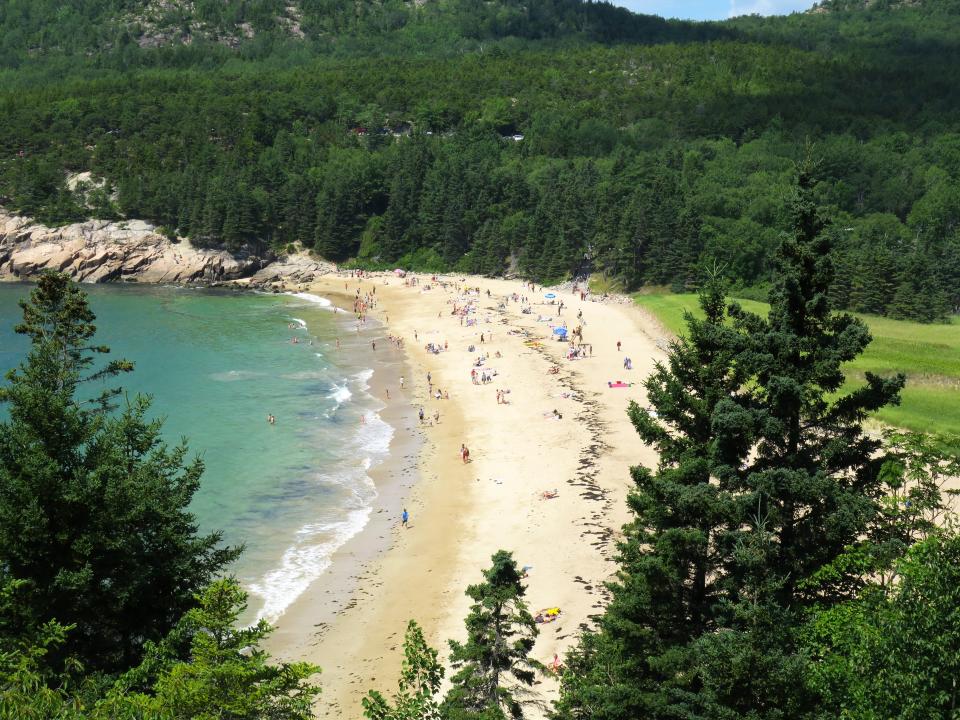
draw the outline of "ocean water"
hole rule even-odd
[[[171,444],[186,436],[192,452],[201,453],[207,469],[191,508],[204,531],[220,529],[229,544],[246,544],[246,552],[232,569],[250,593],[251,612],[272,621],[329,566],[332,552],[366,525],[377,490],[366,471],[386,457],[393,429],[379,418],[380,401],[370,395],[369,338],[354,332],[349,314],[333,312],[327,300],[311,295],[242,294],[211,290],[126,285],[85,287],[97,318],[97,342],[111,346],[111,356],[132,359],[137,369],[119,381],[128,392],[153,395],[152,415],[165,418],[164,435]],[[21,314],[16,301],[30,291],[30,285],[0,283],[0,373],[20,363],[28,348],[25,339],[12,331]],[[276,417],[276,425],[267,423],[268,412]]]

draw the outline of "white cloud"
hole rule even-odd
[[[729,0],[729,6],[728,17],[756,14],[765,16],[772,15],[781,15],[809,9],[813,4],[812,0]]]

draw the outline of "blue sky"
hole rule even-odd
[[[702,20],[718,20],[741,15],[752,14],[771,15],[782,14],[809,9],[815,0],[630,0],[610,0],[616,4],[626,7],[636,12],[658,15],[671,18]]]

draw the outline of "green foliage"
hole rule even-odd
[[[306,720],[313,717],[312,706],[321,689],[307,680],[319,672],[319,668],[304,662],[276,665],[269,664],[269,655],[259,646],[272,629],[264,619],[249,627],[238,627],[239,618],[246,609],[246,595],[234,579],[222,579],[214,582],[196,597],[198,606],[188,611],[166,641],[148,646],[143,665],[122,676],[100,709],[107,718],[135,709],[150,716],[187,720],[197,719],[230,718],[236,720],[257,720],[264,717],[280,720]],[[191,638],[188,659],[176,660],[176,649],[184,635]],[[127,689],[142,683],[145,677],[153,679],[149,693],[133,693]]]
[[[492,566],[483,571],[485,582],[467,587],[466,593],[474,602],[466,619],[467,639],[465,643],[450,641],[451,663],[456,671],[452,678],[452,686],[441,707],[442,716],[448,720],[500,720],[523,717],[524,687],[532,685],[539,663],[528,657],[537,636],[536,624],[523,599],[525,592],[520,573],[510,552],[500,550],[492,556]]]
[[[220,534],[198,535],[195,519],[187,510],[204,468],[199,459],[186,462],[187,446],[167,447],[160,438],[161,421],[147,419],[149,400],[141,397],[125,402],[119,413],[109,412],[119,389],[107,389],[88,399],[80,394],[88,382],[99,384],[133,368],[129,361],[115,360],[95,368],[95,355],[109,352],[107,348],[90,344],[95,332],[94,317],[82,292],[63,275],[45,274],[23,306],[24,322],[15,329],[31,338],[31,351],[21,367],[7,374],[8,385],[0,389],[0,399],[9,404],[10,420],[0,424],[0,565],[12,579],[21,580],[21,613],[0,623],[2,630],[15,636],[54,620],[72,627],[64,642],[48,658],[55,668],[73,656],[88,670],[119,671],[138,661],[147,641],[161,639],[194,602],[194,594],[238,554],[240,550],[220,547]]]
[[[617,581],[610,586],[613,598],[597,633],[587,634],[569,660],[558,716],[621,719],[636,717],[787,718],[812,717],[817,708],[816,689],[805,682],[808,660],[800,632],[809,608],[830,608],[848,596],[836,589],[854,586],[860,570],[836,560],[871,529],[884,526],[881,500],[893,475],[878,442],[864,434],[861,425],[867,413],[897,400],[904,378],[883,379],[867,373],[865,386],[844,395],[842,366],[861,354],[871,339],[865,325],[853,316],[833,313],[828,297],[833,276],[829,235],[813,197],[814,180],[805,164],[790,209],[792,233],[780,243],[767,317],[749,313],[735,302],[726,307],[715,274],[701,296],[702,321],[687,315],[688,333],[670,345],[668,365],[659,365],[646,386],[655,414],[631,405],[630,416],[641,437],[661,454],[656,474],[640,467],[631,471],[637,487],[629,502],[636,519],[625,528]],[[905,531],[901,516],[894,516],[888,539]],[[821,575],[828,566],[837,574],[829,582]]]
[[[176,3],[169,7],[135,0],[56,3],[45,1],[0,6],[0,203],[49,223],[93,217],[143,217],[205,246],[282,249],[294,241],[336,261],[501,274],[509,267],[543,283],[599,272],[629,290],[651,284],[691,291],[703,261],[723,261],[736,287],[766,286],[772,281],[774,251],[790,223],[781,203],[808,138],[823,167],[814,193],[833,216],[838,280],[830,290],[835,307],[937,323],[960,309],[960,163],[954,18],[924,5],[881,12],[834,12],[694,25],[637,15],[605,3],[553,0],[532,7],[508,0],[491,3],[439,0],[423,3],[316,0]],[[65,178],[82,170],[105,182],[98,190],[70,192]]]
[[[371,690],[362,700],[365,718],[369,720],[440,720],[439,704],[433,699],[438,693],[444,673],[443,667],[439,664],[437,651],[426,644],[421,628],[412,619],[407,626],[404,642],[404,658],[397,692],[391,705],[379,692]]]
[[[899,580],[896,584],[867,586],[856,599],[815,615],[805,636],[813,660],[812,680],[823,698],[821,717],[842,717],[854,720],[954,718],[960,697],[956,679],[960,670],[960,617],[957,612],[960,594],[960,538],[954,532],[938,533],[913,546],[893,567]]]
[[[237,629],[238,619],[246,608],[246,596],[234,579],[216,581],[197,596],[197,606],[187,612],[167,638],[156,644],[148,642],[144,662],[107,686],[78,675],[77,668],[61,674],[45,671],[44,655],[63,644],[71,629],[50,622],[31,638],[22,638],[15,647],[0,654],[0,719],[59,718],[66,720],[115,720],[119,718],[146,720],[211,720],[215,719],[248,720],[306,720],[313,717],[312,706],[321,689],[308,681],[320,669],[307,663],[272,665],[259,644],[272,630],[264,620],[252,627]],[[11,592],[18,590],[14,582],[0,591],[0,610],[5,613]],[[185,641],[189,649],[184,660],[178,658]]]

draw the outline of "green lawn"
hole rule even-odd
[[[848,389],[854,387],[867,370],[883,376],[902,371],[909,376],[900,407],[882,409],[875,416],[884,423],[914,430],[937,433],[960,434],[960,319],[954,318],[951,324],[927,325],[872,316],[860,316],[868,324],[874,339],[863,355],[846,367]],[[691,294],[635,294],[636,302],[651,311],[667,329],[676,334],[681,333],[685,327],[683,316],[685,310],[699,311],[696,296]],[[766,313],[767,305],[757,302],[744,300],[739,302],[748,310],[762,314]]]

